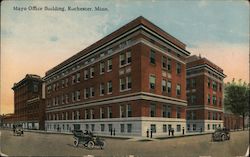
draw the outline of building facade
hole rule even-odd
[[[22,124],[24,129],[44,129],[45,111],[45,94],[43,88],[46,86],[44,86],[42,78],[40,76],[31,74],[27,74],[26,77],[19,82],[14,84],[13,88],[12,88],[14,92],[14,114],[11,119],[12,123],[13,124],[8,124],[8,126],[12,126],[14,124]],[[7,120],[5,123],[7,124]]]
[[[187,99],[188,103],[187,110],[187,130],[191,132],[192,131],[206,131],[204,132],[214,131],[216,127],[223,127],[223,80],[226,76],[221,68],[216,65],[207,59],[199,56],[193,55],[187,59],[187,89]]]
[[[126,136],[146,136],[147,131],[152,130],[153,134],[158,135],[162,135],[167,134],[169,128],[173,128],[176,134],[182,134],[182,129],[186,129],[186,108],[187,104],[186,97],[186,58],[191,54],[185,49],[186,45],[164,31],[143,17],[139,17],[100,40],[46,72],[44,79],[46,83],[46,115],[45,128],[49,131],[53,131],[68,132],[75,129],[89,130],[97,134],[110,135],[112,131],[115,135]]]

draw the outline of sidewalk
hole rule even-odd
[[[153,138],[148,137],[136,136],[121,136],[101,135],[97,135],[100,137],[107,138],[118,139],[122,139],[130,141],[140,141],[144,142],[149,141],[156,141],[166,139],[170,139],[183,137],[194,136],[199,136],[203,135],[212,134],[212,132],[197,132],[193,133],[186,133],[183,135],[182,135],[168,136],[168,134],[164,135],[154,135],[153,133]],[[37,130],[24,130],[24,132],[31,132],[44,134],[48,134],[71,135],[72,137],[73,133],[71,132],[55,132],[51,131]],[[12,130],[10,129],[3,129],[5,130]],[[242,130],[236,130],[239,131],[244,131]],[[232,130],[231,132],[236,132]],[[247,130],[246,128],[245,132]],[[4,128],[0,128],[2,129]]]

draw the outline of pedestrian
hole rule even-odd
[[[168,130],[168,134],[170,137],[171,128],[169,128]]]
[[[200,130],[201,134],[203,130],[201,126]]]
[[[174,129],[172,127],[171,133],[172,131],[172,136],[174,136]]]
[[[182,132],[183,136],[185,131],[184,128],[184,127],[183,127]]]
[[[111,133],[111,137],[112,135],[112,127],[110,131]]]
[[[146,132],[147,136],[148,138],[149,136],[149,130],[148,128]]]
[[[153,132],[151,128],[150,134],[150,138],[152,138],[152,137]]]

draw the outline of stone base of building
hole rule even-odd
[[[47,131],[66,132],[70,132],[75,129],[88,130],[95,134],[102,135],[111,135],[124,136],[140,136],[145,137],[150,136],[152,130],[153,136],[157,136],[168,135],[169,130],[171,127],[174,131],[174,135],[179,135],[183,134],[183,131],[186,132],[186,120],[184,119],[171,118],[149,117],[131,117],[129,118],[115,118],[99,119],[77,120],[56,120],[45,121],[45,128]]]
[[[3,124],[3,127],[9,128],[13,128],[13,125],[16,124],[21,124],[24,130],[25,129],[30,129],[39,130],[39,122],[37,121],[20,121],[12,123],[7,123]]]
[[[187,123],[187,132],[212,132],[217,128],[222,128],[224,127],[223,122],[222,120],[188,120],[186,121]]]

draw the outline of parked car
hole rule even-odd
[[[23,130],[22,125],[13,125],[13,132],[14,136],[19,136],[24,135],[24,134]]]
[[[222,128],[217,128],[213,134],[212,132],[212,141],[221,141],[230,140],[230,133],[229,129],[224,128],[220,129]]]
[[[74,137],[72,138],[76,139],[74,141],[74,146],[77,147],[78,147],[79,144],[83,144],[85,148],[86,147],[90,149],[92,149],[96,146],[98,146],[102,149],[104,148],[105,144],[105,143],[104,139],[99,138],[98,136],[94,136],[92,132],[85,130],[84,134],[82,130],[74,130],[73,133]]]

